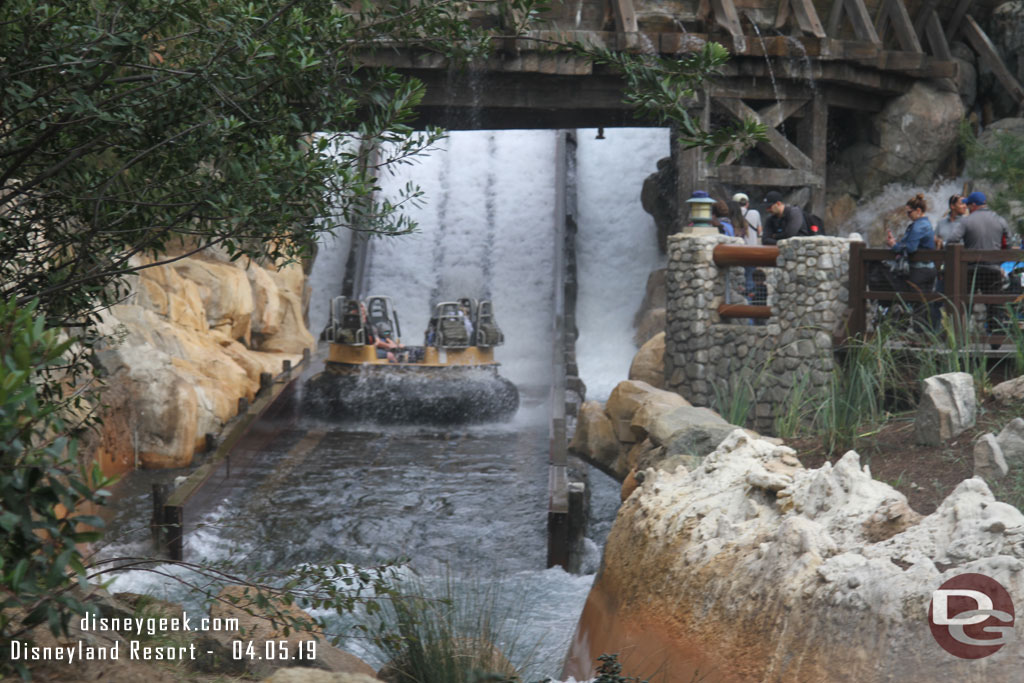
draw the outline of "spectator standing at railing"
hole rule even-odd
[[[944,247],[957,228],[957,224],[968,212],[966,204],[966,199],[959,194],[953,194],[948,201],[948,212],[937,223],[935,227],[936,241],[936,247],[940,249]]]
[[[969,194],[966,200],[966,207],[969,214],[956,223],[946,243],[949,244],[962,242],[966,249],[990,250],[1005,248],[1006,238],[1009,233],[1009,227],[1005,219],[987,207],[987,196],[978,190]]]
[[[804,225],[804,216],[802,211],[799,207],[785,204],[782,195],[777,191],[771,191],[766,194],[767,209],[770,215],[766,219],[762,242],[766,245],[774,245],[782,240],[799,235]]]
[[[931,223],[927,216],[927,202],[923,195],[919,193],[905,203],[907,215],[911,221],[900,240],[896,240],[891,231],[887,231],[886,243],[894,253],[901,253],[909,256],[920,249],[935,249],[935,233]],[[904,275],[893,275],[894,291],[920,291],[927,292],[932,290],[936,277],[934,263],[930,261],[924,262],[910,262],[908,272]]]

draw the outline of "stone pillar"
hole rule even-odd
[[[736,391],[753,388],[755,405],[748,421],[759,431],[771,432],[778,410],[794,399],[794,387],[802,386],[805,399],[827,387],[834,364],[833,337],[846,317],[848,297],[848,241],[831,237],[792,238],[779,243],[779,257],[769,296],[773,315],[764,326],[749,325],[747,320],[721,319],[716,310],[724,297],[726,273],[713,263],[713,248],[719,244],[740,243],[738,237],[677,235],[669,236],[669,261],[666,275],[667,303],[665,369],[666,388],[677,392],[696,405],[714,407],[716,395],[727,396]]]

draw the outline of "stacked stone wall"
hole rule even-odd
[[[812,395],[829,382],[834,363],[833,340],[847,319],[849,250],[847,239],[825,237],[791,238],[780,243],[776,270],[768,276],[771,316],[763,326],[750,325],[747,319],[722,319],[718,313],[719,304],[726,303],[726,268],[719,268],[713,261],[713,249],[720,244],[740,244],[739,238],[677,234],[668,238],[667,307],[665,369],[666,386],[696,405],[716,407],[716,396],[724,397],[752,386],[755,400],[747,420],[757,431],[770,432],[782,408],[795,398],[794,387],[801,387],[804,396]]]

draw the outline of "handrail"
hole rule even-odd
[[[892,259],[894,253],[888,248],[869,248],[862,242],[851,242],[849,267],[850,279],[850,312],[849,335],[863,335],[866,331],[866,302],[870,300],[881,301],[901,300],[911,302],[929,302],[942,301],[948,311],[962,322],[969,303],[1001,304],[1012,303],[1020,300],[1022,295],[970,292],[968,278],[968,265],[976,263],[998,264],[1008,261],[1024,261],[1024,250],[1018,249],[983,250],[968,250],[961,244],[948,245],[945,249],[920,250],[908,256],[911,262],[934,262],[944,270],[944,292],[917,292],[868,291],[867,286],[867,264]],[[983,343],[1003,343],[1007,338],[1003,335],[982,335],[976,340]]]
[[[772,267],[776,266],[780,248],[772,245],[757,246],[720,244],[713,248],[713,261],[718,266],[753,266]]]

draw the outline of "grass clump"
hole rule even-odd
[[[511,683],[520,681],[521,672],[528,665],[531,653],[518,648],[515,616],[510,609],[503,607],[501,583],[484,583],[476,581],[458,581],[448,578],[439,586],[431,586],[420,580],[412,581],[382,606],[375,641],[386,663],[379,675],[390,683]]]

